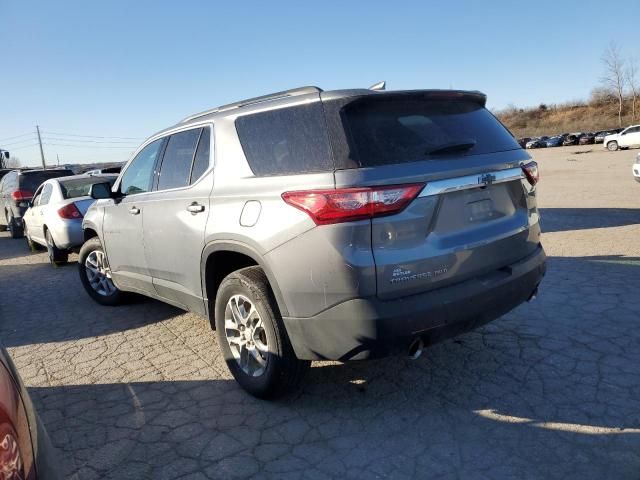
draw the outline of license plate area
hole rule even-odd
[[[484,199],[478,200],[467,203],[466,210],[468,220],[473,223],[486,221],[495,218],[496,214],[493,203],[492,198],[486,198]]]

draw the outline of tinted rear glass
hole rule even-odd
[[[472,100],[458,99],[431,99],[423,97],[390,97],[357,99],[343,108],[342,119],[350,146],[350,157],[363,167],[412,162],[452,156],[485,154],[521,148],[504,126],[486,109]],[[439,152],[434,151],[448,146],[453,148]]]
[[[20,189],[35,191],[40,184],[49,179],[74,175],[70,170],[60,170],[58,171],[49,171],[27,172],[23,172],[19,177]]]
[[[91,178],[78,178],[59,182],[63,198],[67,199],[88,196],[90,187],[95,184],[100,183],[108,182],[113,185],[117,177],[114,176],[110,177],[105,177],[95,176]]]
[[[235,124],[245,155],[254,174],[258,176],[296,174],[311,172],[329,171],[333,170],[333,165],[322,107],[319,101],[314,103],[262,112],[237,118]]]

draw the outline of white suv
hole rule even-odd
[[[640,147],[640,125],[633,126],[630,126],[618,133],[606,136],[603,143],[609,151],[614,151],[620,148],[628,148],[633,146]]]

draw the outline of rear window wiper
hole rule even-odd
[[[430,155],[434,154],[464,151],[474,148],[477,142],[471,139],[460,142],[453,142],[445,144],[440,145],[434,148],[430,149],[425,152],[425,155]]]

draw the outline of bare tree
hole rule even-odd
[[[21,164],[19,159],[20,158],[11,156],[9,159],[5,160],[5,168],[19,168]]]
[[[625,75],[624,60],[622,57],[620,49],[615,42],[611,42],[601,57],[605,70],[604,74],[601,80],[603,84],[615,91],[618,104],[618,112],[619,126],[622,127],[622,115],[624,103],[624,93],[626,81]]]
[[[636,104],[638,96],[640,92],[640,85],[638,84],[637,71],[637,65],[635,59],[630,59],[626,71],[626,80],[629,86],[630,91],[632,100],[632,122],[635,122],[636,116]]]

